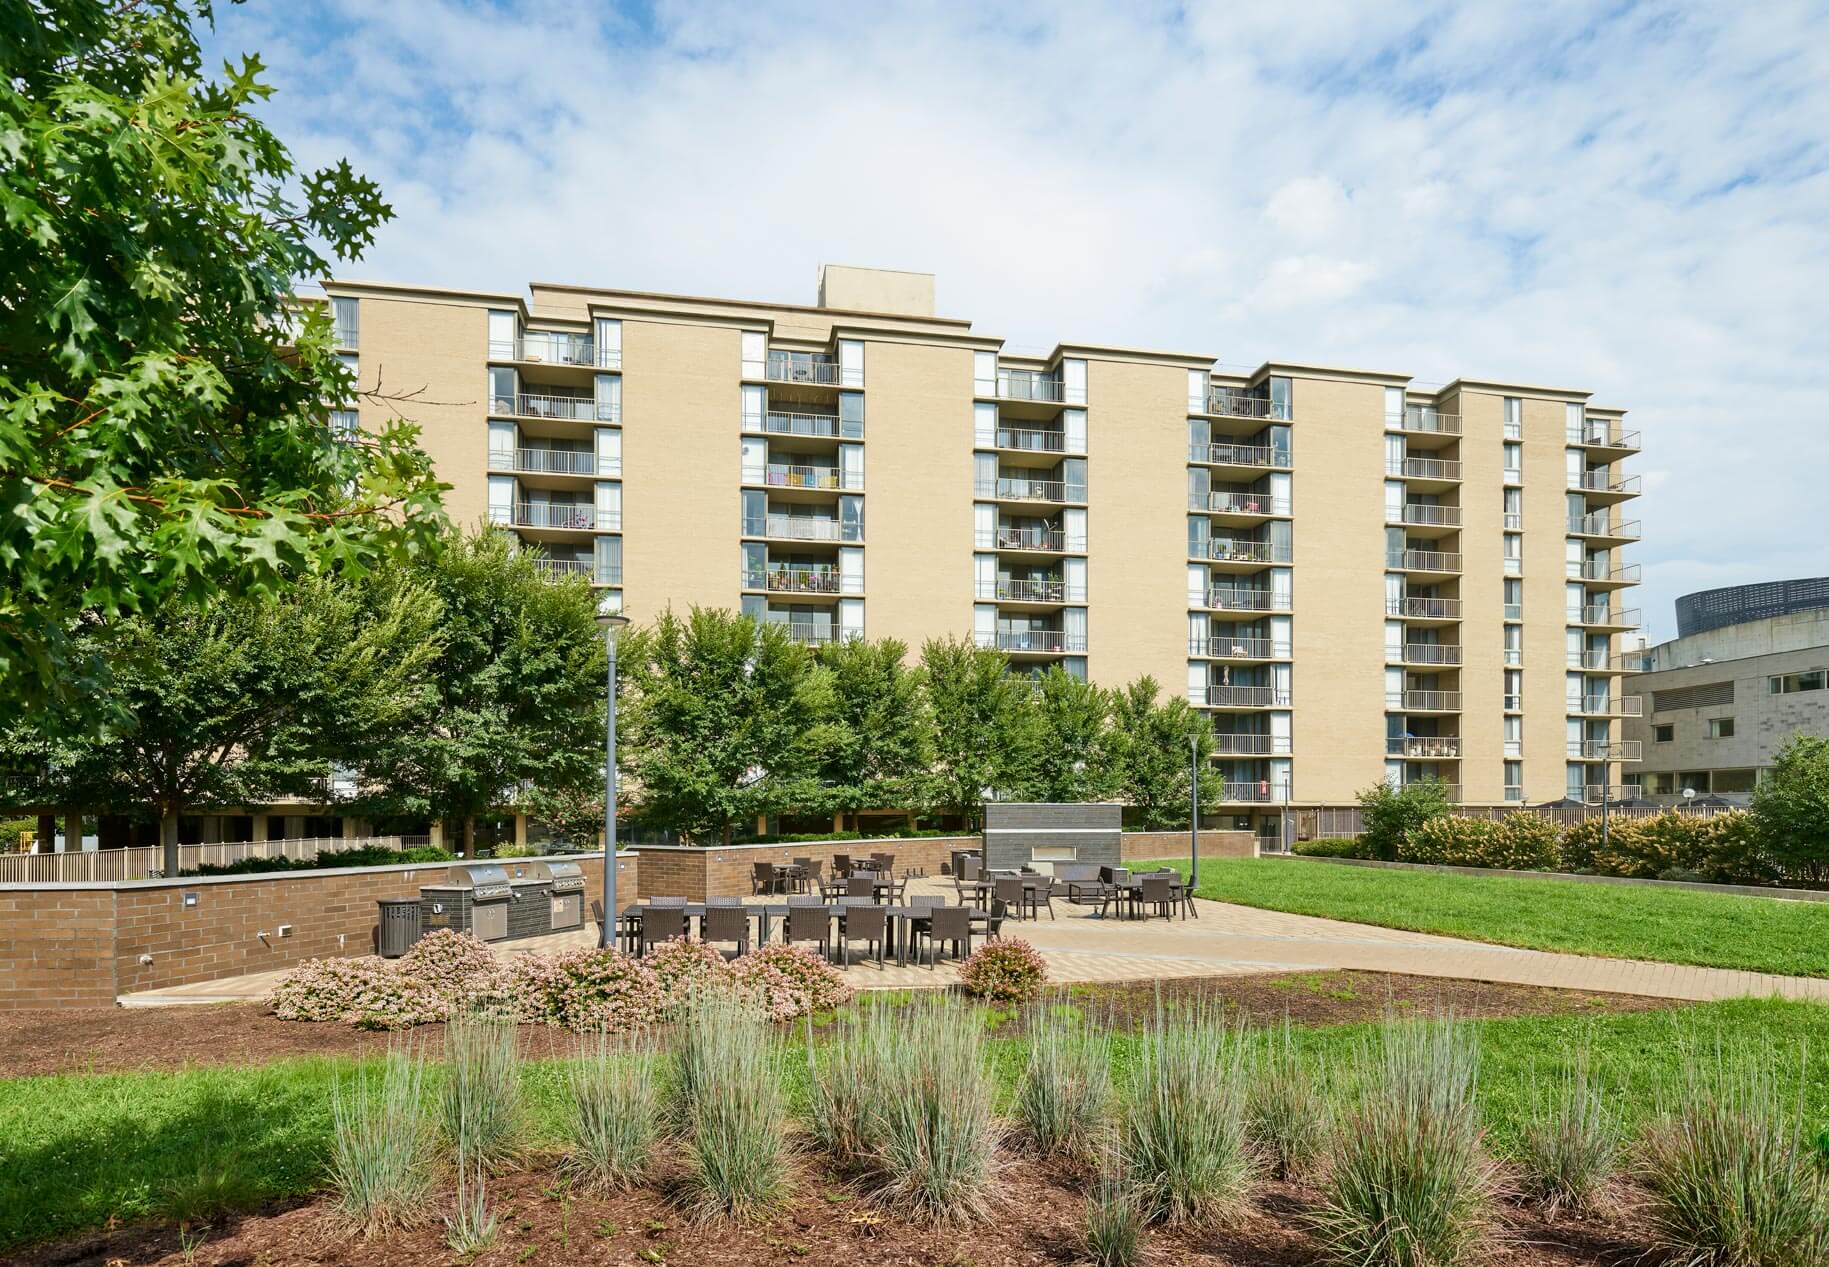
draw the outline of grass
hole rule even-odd
[[[1329,863],[1264,859],[1203,860],[1197,896],[1254,907],[1534,949],[1799,976],[1829,977],[1829,904],[1562,880],[1384,870]]]
[[[13,1246],[81,1232],[107,1223],[171,1216],[170,1194],[195,1177],[198,1157],[209,1153],[242,1159],[251,1200],[304,1195],[322,1189],[329,1169],[331,1083],[364,1067],[378,1077],[380,1061],[293,1059],[264,1066],[0,1079],[0,1257]],[[1686,1064],[1721,1044],[1726,1058],[1773,1049],[1801,1071],[1808,1136],[1829,1130],[1829,1007],[1801,1002],[1740,1000],[1661,1011],[1593,1016],[1508,1018],[1464,1023],[1478,1035],[1481,1051],[1480,1105],[1490,1144],[1501,1156],[1516,1156],[1521,1129],[1540,1105],[1543,1080],[1564,1076],[1581,1050],[1627,1132],[1637,1130],[1681,1092]],[[526,1145],[536,1151],[564,1149],[571,1102],[570,1061],[528,1061],[522,1071]],[[1345,1067],[1373,1029],[1364,1025],[1293,1029],[1297,1050],[1317,1062]],[[987,1038],[987,1061],[998,1083],[999,1111],[1010,1116],[1017,1086],[1028,1064],[1027,1043]],[[804,1119],[810,1094],[804,1053],[790,1050],[783,1076],[790,1108]],[[1135,1063],[1136,1038],[1120,1035],[1113,1039],[1114,1078],[1126,1079]],[[442,1073],[427,1069],[427,1100],[440,1093]],[[1808,1069],[1796,1065],[1796,1053],[1807,1046]]]

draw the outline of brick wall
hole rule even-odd
[[[1124,832],[1122,856],[1126,862],[1186,858],[1189,851],[1189,837],[1187,832]],[[1200,853],[1203,858],[1250,858],[1258,855],[1256,834],[1249,831],[1203,830],[1200,834]]]
[[[419,888],[445,877],[443,863],[262,875],[54,886],[0,885],[0,1010],[107,1004],[121,994],[290,967],[307,958],[362,955],[374,951],[380,899],[415,896]],[[639,858],[626,854],[617,859],[620,892],[639,890]],[[585,865],[586,905],[602,897],[601,866]],[[184,894],[196,894],[195,905],[185,906]],[[279,937],[280,925],[291,925],[290,936]]]
[[[721,848],[679,847],[636,847],[641,860],[640,896],[681,896],[697,901],[709,896],[748,895],[751,891],[752,866],[757,862],[788,863],[798,856],[821,860],[830,875],[833,856],[842,852],[854,857],[879,851],[894,853],[898,875],[914,869],[936,877],[953,849],[981,847],[979,836],[963,836],[749,845]]]

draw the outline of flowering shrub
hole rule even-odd
[[[738,986],[755,994],[759,1005],[772,1020],[783,1021],[839,1006],[851,998],[853,991],[836,969],[816,952],[801,946],[770,944],[732,963],[729,973]]]
[[[426,984],[395,969],[385,969],[376,973],[359,987],[348,1011],[343,1018],[357,1028],[377,1030],[402,1030],[425,1024],[441,1022],[451,1018],[451,1004]]]
[[[451,929],[437,929],[423,935],[397,962],[398,971],[418,981],[451,1003],[461,1002],[474,992],[479,979],[493,979],[499,971],[499,962],[488,946],[476,938]]]
[[[516,982],[512,992],[519,1002],[523,1019],[542,1021],[580,1032],[602,1031],[617,1032],[652,1025],[662,1018],[664,1001],[659,979],[647,964],[613,949],[588,948],[547,956],[531,954],[516,957],[510,968]]]
[[[689,938],[674,938],[654,948],[642,961],[657,977],[663,1008],[669,1016],[675,1015],[692,995],[729,987],[732,972],[724,957],[715,948]]]
[[[960,978],[968,993],[978,997],[1001,1002],[1025,1002],[1035,997],[1047,978],[1045,962],[1031,944],[1019,939],[992,938],[971,954],[959,970]]]
[[[318,1022],[348,1019],[358,993],[378,975],[392,970],[386,962],[373,955],[355,958],[306,960],[281,979],[270,996],[270,1008],[280,1019]]]
[[[1559,834],[1555,823],[1533,813],[1512,813],[1497,821],[1448,815],[1431,818],[1410,831],[1399,845],[1398,860],[1406,862],[1519,870],[1549,870],[1558,864],[1560,855]]]

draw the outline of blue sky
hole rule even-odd
[[[1673,634],[1672,599],[1697,587],[1828,572],[1829,502],[1821,490],[1829,438],[1829,9],[1808,4],[1524,3],[1060,3],[1025,5],[465,4],[442,0],[257,0],[222,11],[215,51],[260,50],[279,93],[265,113],[308,163],[349,159],[381,182],[399,214],[352,276],[510,290],[537,279],[806,302],[821,261],[934,271],[941,310],[1029,348],[1068,338],[1210,352],[1230,366],[1284,360],[1397,369],[1431,385],[1460,375],[1590,388],[1645,432],[1641,605],[1654,638]]]

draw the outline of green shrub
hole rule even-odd
[[[1448,813],[1450,806],[1446,784],[1438,780],[1430,779],[1399,786],[1380,783],[1364,789],[1358,795],[1362,814],[1363,828],[1360,841],[1367,858],[1396,861],[1401,844],[1408,835],[1425,822]]]
[[[684,1124],[687,1141],[684,1192],[687,1208],[698,1219],[725,1217],[745,1221],[765,1216],[783,1199],[789,1187],[790,1169],[786,1137],[787,1106],[782,1084],[779,1053],[767,1021],[749,1000],[724,991],[694,996],[685,1007],[680,1026],[676,1111]]]
[[[734,842],[738,844],[827,843],[837,842],[958,837],[971,834],[951,829],[909,829],[873,832],[848,831],[821,833],[793,833],[764,835],[745,837]]]
[[[446,1080],[440,1106],[445,1137],[459,1158],[486,1171],[512,1160],[518,1151],[522,1133],[518,1039],[513,1019],[480,1013],[458,1013],[448,1023],[445,1034]]]
[[[1449,815],[1432,818],[1410,831],[1399,848],[1399,861],[1429,864],[1519,870],[1547,870],[1557,865],[1560,851],[1557,825],[1535,813],[1517,812],[1497,820]]]
[[[1495,1177],[1483,1151],[1477,1104],[1478,1048],[1473,1033],[1446,1022],[1422,1023],[1386,1021],[1379,1046],[1367,1052],[1366,1076],[1356,1103],[1342,1117],[1333,1160],[1311,1223],[1324,1255],[1333,1262],[1360,1267],[1450,1267],[1471,1261],[1490,1216]]]
[[[881,1101],[877,1163],[885,1202],[906,1217],[940,1224],[977,1220],[988,1214],[997,1169],[998,1127],[994,1112],[995,1082],[984,1056],[984,1028],[977,1016],[947,996],[930,996],[917,1003],[896,1028],[877,1094]]]
[[[1139,1261],[1143,1219],[1140,1204],[1135,1193],[1112,1165],[1102,1170],[1087,1200],[1082,1237],[1084,1252],[1095,1267],[1131,1267]]]
[[[1311,1058],[1304,1057],[1297,1048],[1291,1024],[1286,1017],[1282,1027],[1266,1040],[1247,1100],[1247,1124],[1250,1140],[1266,1160],[1272,1177],[1284,1180],[1300,1176],[1312,1169],[1324,1150],[1330,1132],[1328,1099]]]
[[[1293,845],[1293,852],[1298,855],[1316,857],[1361,858],[1368,857],[1357,837],[1327,837],[1298,841]]]
[[[1523,1125],[1520,1142],[1519,1159],[1524,1189],[1544,1205],[1550,1218],[1565,1207],[1579,1211],[1592,1210],[1597,1196],[1612,1177],[1618,1162],[1621,1140],[1618,1118],[1609,1108],[1604,1090],[1593,1076],[1587,1051],[1578,1052],[1572,1068],[1559,1079],[1547,1102],[1539,1102]]]
[[[660,1107],[654,1074],[659,1065],[657,1045],[644,1031],[613,1044],[605,1033],[581,1042],[566,1075],[568,1097],[565,1119],[567,1146],[565,1172],[586,1188],[602,1193],[633,1186],[647,1173],[660,1132]]]
[[[1068,1022],[1044,1008],[1033,1015],[1028,1034],[1029,1060],[1016,1094],[1015,1116],[1033,1150],[1041,1157],[1068,1156],[1087,1160],[1105,1139],[1111,1102],[1111,1047],[1108,1031],[1079,1022]]]
[[[1127,1096],[1121,1148],[1124,1166],[1149,1221],[1175,1224],[1237,1215],[1256,1172],[1246,1133],[1247,1045],[1242,1029],[1203,1002],[1171,1019],[1160,1010],[1136,1041],[1133,1081]]]
[[[297,859],[279,857],[242,859],[229,864],[201,864],[197,869],[181,871],[182,876],[209,876],[255,874],[274,872],[307,871],[334,868],[449,862],[457,861],[457,855],[441,848],[427,845],[396,849],[383,846],[358,846],[345,849],[321,851],[314,859]]]
[[[359,1071],[351,1080],[337,1079],[331,1086],[332,1133],[329,1166],[331,1183],[339,1212],[365,1234],[382,1233],[423,1221],[435,1182],[430,1160],[431,1131],[422,1106],[424,1061],[415,1051],[395,1046],[388,1051],[377,1088],[370,1088],[368,1071]]]
[[[960,981],[968,994],[996,1002],[1024,1003],[1034,999],[1047,979],[1046,963],[1029,942],[1013,938],[992,938],[971,954],[959,968]]]

